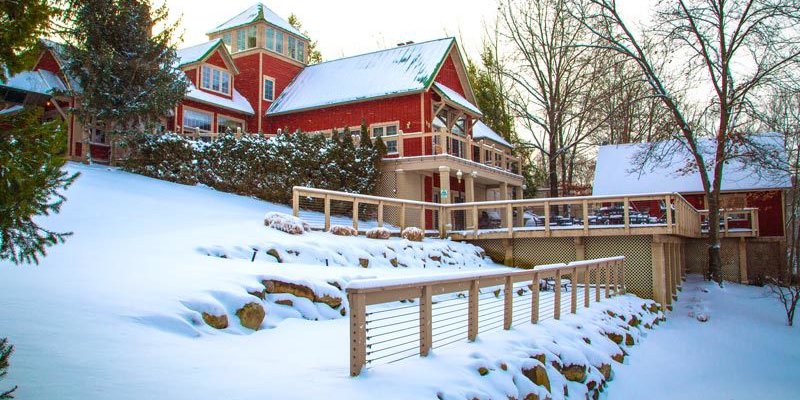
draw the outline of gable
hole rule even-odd
[[[217,67],[228,70],[231,70],[231,66],[228,65],[220,53],[219,49],[216,50],[204,60],[205,63],[210,64]]]
[[[465,89],[453,58],[453,54],[452,50],[443,64],[436,77],[435,81],[442,84],[455,91],[463,97],[467,97]]]
[[[42,52],[33,69],[38,70],[40,69],[49,71],[56,74],[61,74],[61,66],[58,61],[55,57],[50,49],[44,49]]]
[[[177,66],[185,70],[188,67],[193,67],[200,63],[207,62],[211,64],[230,71],[235,75],[239,72],[237,67],[226,47],[223,43],[221,39],[216,39],[201,44],[177,50]]]

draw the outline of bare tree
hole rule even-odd
[[[672,137],[681,148],[691,154],[691,163],[700,175],[710,211],[708,240],[709,254],[709,278],[721,282],[719,222],[720,190],[725,162],[736,152],[736,142],[745,135],[741,130],[752,108],[755,96],[769,83],[781,79],[787,70],[799,62],[800,44],[796,29],[800,20],[798,0],[663,0],[657,3],[655,24],[639,31],[620,14],[615,0],[573,0],[572,12],[600,41],[600,47],[617,53],[634,62],[643,73],[652,91],[669,111],[675,127]],[[687,82],[700,89],[684,96]],[[710,138],[710,146],[703,146],[701,138]],[[669,72],[680,71],[685,74],[682,79]],[[651,148],[647,153],[656,154]]]

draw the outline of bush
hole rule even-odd
[[[285,232],[290,234],[297,235],[303,234],[306,231],[310,230],[309,225],[298,218],[287,214],[275,212],[268,212],[265,217],[265,226]]]
[[[321,135],[304,133],[282,134],[270,139],[260,135],[245,135],[238,137],[231,134],[222,134],[215,140],[209,143],[199,142],[174,133],[160,135],[146,134],[132,134],[123,141],[130,157],[120,162],[121,167],[128,171],[160,179],[187,184],[201,183],[218,190],[256,197],[264,200],[286,204],[291,203],[293,186],[303,186],[367,194],[374,194],[380,175],[379,163],[385,150],[379,143],[375,146],[369,141],[359,147],[354,146],[349,134],[340,140],[336,134],[331,140]]]
[[[342,236],[358,236],[358,231],[354,228],[350,226],[340,225],[334,225],[330,228],[329,232],[335,235]]]
[[[381,227],[376,227],[370,229],[366,231],[366,237],[373,239],[379,239],[386,240],[390,238],[391,233],[388,229]]]
[[[2,379],[6,376],[9,365],[9,361],[10,357],[14,350],[14,347],[8,343],[7,338],[0,338],[0,379]],[[10,399],[14,398],[13,393],[17,388],[16,386],[8,390],[4,391],[0,388],[0,399]]]
[[[425,234],[423,230],[415,227],[406,227],[401,233],[401,237],[410,241],[421,242],[424,238]]]

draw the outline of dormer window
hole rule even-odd
[[[202,67],[201,88],[211,91],[221,93],[227,95],[231,95],[231,89],[230,85],[231,77],[229,72],[209,65],[205,65]]]
[[[231,52],[232,37],[231,32],[227,32],[222,35],[222,40],[223,42],[226,46],[229,52],[230,50]]]
[[[241,51],[257,47],[257,26],[249,26],[251,27],[244,28],[237,31],[237,51]]]
[[[292,36],[289,36],[287,42],[288,46],[288,55],[289,57],[298,61],[304,62],[304,45],[303,41]]]

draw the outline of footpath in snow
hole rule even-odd
[[[613,384],[609,386],[608,395],[609,399],[777,399],[800,399],[800,328],[788,328],[782,306],[764,288],[728,283],[722,288],[697,276],[689,276],[672,311],[667,314],[667,322],[651,333],[631,355],[627,364],[619,367]],[[707,322],[698,321],[697,316],[703,314],[709,318]]]

